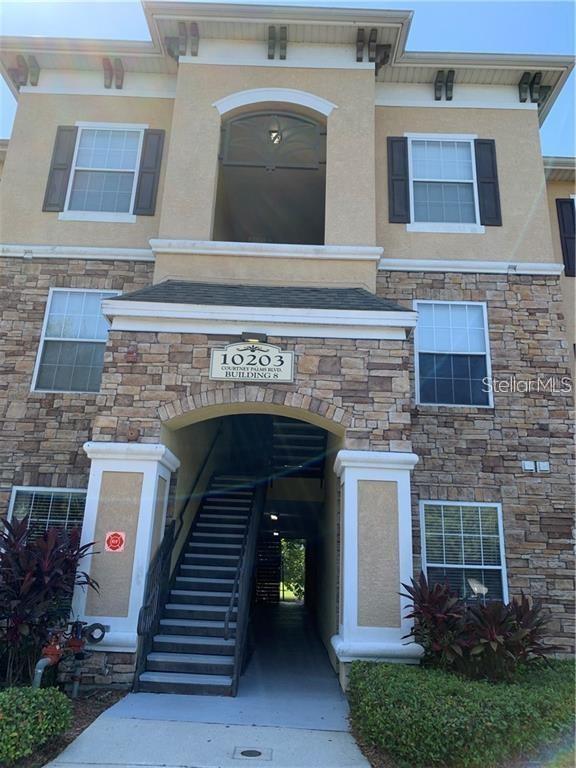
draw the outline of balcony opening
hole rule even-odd
[[[299,114],[279,111],[267,111],[236,116],[223,123],[219,161],[219,173],[213,233],[213,239],[220,241],[323,245],[325,224],[326,150],[326,128],[324,124]]]

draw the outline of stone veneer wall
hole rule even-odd
[[[97,394],[51,393],[30,392],[49,289],[53,287],[91,289],[135,290],[151,283],[153,263],[145,262],[57,259],[40,259],[2,258],[0,264],[0,513],[6,512],[12,485],[75,487],[86,487],[90,463],[82,449],[83,443],[91,437],[92,422],[98,410]]]
[[[416,405],[412,408],[412,439],[414,451],[421,459],[414,469],[412,484],[415,552],[418,556],[420,544],[418,500],[498,502],[502,503],[506,558],[510,595],[523,591],[542,600],[551,611],[554,641],[565,647],[574,647],[574,570],[572,527],[574,518],[573,453],[573,394],[534,392],[530,394],[494,393],[494,409]],[[554,376],[559,384],[562,377],[570,376],[569,357],[562,312],[562,297],[557,277],[540,276],[404,272],[380,272],[377,294],[408,306],[415,299],[487,301],[492,375],[503,380],[515,376],[523,380]],[[529,474],[521,469],[522,459],[551,461],[551,473]],[[411,356],[411,389],[414,393],[413,360]]]
[[[209,336],[192,333],[110,332],[101,392],[97,399],[98,413],[94,421],[93,440],[128,441],[128,427],[139,430],[138,441],[155,442],[160,440],[161,423],[202,407],[247,402],[289,406],[309,411],[334,422],[345,429],[345,448],[410,452],[409,374],[410,345],[403,341],[388,341],[290,338],[269,337],[269,342],[296,353],[295,383],[241,382],[213,381],[208,378],[211,349],[238,340],[237,336]]]
[[[132,688],[136,667],[136,653],[104,651],[100,651],[91,652],[80,666],[81,683],[82,687],[100,687],[124,689]],[[65,684],[72,683],[74,658],[70,655],[63,658],[58,667],[58,681]]]

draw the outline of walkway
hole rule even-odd
[[[143,766],[147,768],[238,768],[241,761],[268,768],[369,768],[348,731],[348,705],[328,660],[326,652],[301,606],[285,604],[277,608],[264,608],[255,624],[256,650],[244,675],[236,698],[139,693],[131,694],[108,710],[51,764],[50,768],[132,768]]]

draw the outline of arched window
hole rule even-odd
[[[326,145],[326,128],[321,123],[295,113],[280,111],[252,112],[231,118],[223,123],[220,156],[220,165],[213,236],[215,240],[238,242],[254,242],[312,244],[324,244]]]

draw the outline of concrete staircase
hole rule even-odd
[[[254,479],[247,476],[221,475],[213,478],[193,525],[190,537],[175,575],[160,621],[159,633],[153,637],[152,651],[146,656],[145,671],[139,675],[138,690],[162,693],[232,695],[236,645],[237,595],[234,599],[228,640],[225,636],[225,618],[229,607],[255,492]]]

